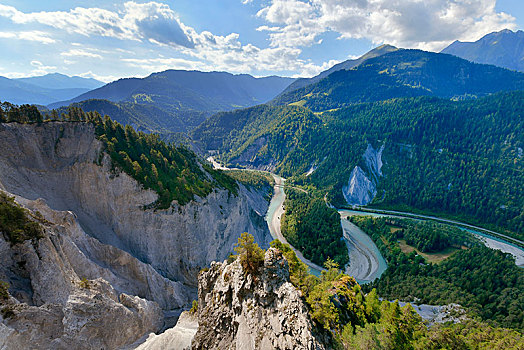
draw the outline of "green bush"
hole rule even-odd
[[[9,197],[6,193],[0,191],[0,231],[6,240],[12,244],[22,243],[26,240],[33,239],[38,239],[43,237],[43,231],[40,225],[36,222],[32,221],[27,210],[21,207],[15,202],[13,197]]]
[[[8,291],[9,285],[7,282],[1,281],[0,282],[0,303],[1,303],[8,300],[9,296],[9,292]]]
[[[197,314],[198,310],[198,302],[197,300],[193,300],[191,309],[189,311],[190,314],[193,315]]]

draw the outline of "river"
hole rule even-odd
[[[341,216],[341,222],[344,238],[348,247],[348,252],[350,260],[349,264],[345,267],[345,273],[353,277],[361,284],[368,283],[381,276],[387,267],[387,263],[383,257],[375,244],[369,236],[357,226],[347,220],[343,213],[339,212]]]
[[[315,276],[319,276],[323,268],[320,266],[305,258],[301,252],[289,244],[281,232],[281,218],[284,211],[285,192],[284,189],[285,179],[275,174],[263,171],[273,176],[275,182],[274,187],[274,193],[271,199],[265,219],[268,224],[269,231],[273,239],[277,239],[286,244],[288,244],[295,253],[299,259],[307,265],[310,273],[314,274]],[[251,170],[249,169],[228,168],[223,166],[212,157],[208,157],[207,160],[212,164],[215,169],[226,170]],[[297,189],[305,192],[303,189]]]
[[[387,268],[387,264],[377,247],[368,235],[347,219],[348,216],[361,215],[384,216],[402,218],[409,217],[421,220],[439,220],[440,218],[425,216],[414,217],[415,214],[399,212],[387,212],[375,213],[362,211],[339,209],[343,233],[343,237],[347,246],[350,262],[343,271],[353,277],[361,284],[368,283],[380,277]],[[323,268],[304,257],[302,253],[289,244],[281,232],[281,218],[284,211],[285,192],[284,187],[285,179],[270,172],[275,181],[274,192],[265,218],[272,237],[290,246],[296,254],[298,258],[306,264],[312,274],[319,276]],[[524,250],[516,245],[497,237],[492,236],[483,232],[476,231],[474,226],[464,224],[465,227],[460,226],[461,223],[445,219],[440,219],[447,224],[453,225],[465,230],[477,237],[487,246],[514,255],[517,266],[524,267]],[[207,158],[216,169],[230,170],[222,166],[211,157]]]
[[[281,232],[281,218],[284,211],[285,192],[284,187],[285,179],[275,174],[271,174],[275,181],[274,190],[274,194],[271,200],[266,217],[271,235],[274,239],[278,239],[283,243],[290,245],[293,250],[299,259],[305,263],[309,267],[310,273],[319,276],[323,268],[304,257],[301,252],[296,249],[291,245],[287,241]]]

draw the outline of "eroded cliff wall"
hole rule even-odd
[[[110,157],[103,152],[102,145],[95,137],[93,126],[85,123],[51,122],[39,125],[11,123],[0,125],[0,189],[17,196],[17,201],[31,210],[41,212],[49,222],[45,237],[34,246],[29,242],[12,247],[5,241],[0,242],[2,264],[0,278],[10,283],[14,302],[21,305],[17,323],[12,318],[0,332],[13,344],[23,344],[39,334],[61,344],[72,345],[62,336],[68,327],[83,323],[88,338],[94,334],[103,340],[127,322],[132,326],[129,334],[116,342],[120,345],[128,344],[146,333],[157,331],[165,325],[162,311],[187,307],[195,296],[198,271],[212,261],[225,259],[243,231],[250,232],[261,246],[266,247],[271,239],[264,217],[268,204],[263,194],[249,190],[240,185],[239,194],[235,196],[226,190],[217,188],[205,198],[197,198],[184,206],[175,203],[167,210],[142,209],[157,199],[156,193],[144,189],[134,179],[112,167]],[[47,312],[58,326],[54,328],[34,318],[38,325],[32,323],[30,314],[40,315]],[[76,307],[88,309],[81,318],[71,311]],[[115,316],[114,327],[100,319],[104,314],[110,319]],[[80,281],[87,280],[92,288],[82,288]],[[93,347],[100,345],[111,348],[116,344],[96,343]],[[101,301],[90,307],[96,295]]]

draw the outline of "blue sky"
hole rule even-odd
[[[490,32],[507,28],[516,30],[524,28],[524,1],[518,0],[209,0],[100,1],[50,0],[44,1],[0,0],[0,75],[12,78],[39,75],[53,72],[97,78],[106,82],[123,77],[146,76],[153,72],[169,69],[194,69],[208,71],[225,71],[256,75],[312,76],[340,61],[359,56],[376,46],[386,43],[401,47],[439,51],[454,40],[473,41]]]

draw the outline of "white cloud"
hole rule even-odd
[[[14,39],[40,42],[44,44],[49,44],[54,43],[57,41],[49,37],[47,33],[40,31],[22,31],[16,32],[11,31],[7,32],[0,32],[0,38]]]
[[[405,0],[399,1],[379,0],[271,0],[270,4],[264,7],[258,12],[258,16],[279,28],[264,26],[260,29],[270,31],[271,46],[308,46],[318,42],[318,36],[325,32],[332,31],[340,34],[340,38],[366,38],[377,44],[387,43],[402,47],[429,49],[441,49],[455,39],[471,41],[476,40],[487,33],[505,28],[516,29],[515,18],[505,13],[496,13],[495,8],[496,0]]]
[[[64,57],[76,57],[93,58],[102,59],[102,56],[98,54],[90,52],[85,50],[79,49],[71,49],[71,50],[64,52],[63,51],[60,55]]]
[[[131,67],[137,67],[143,69],[145,69],[150,72],[157,72],[166,70],[171,69],[195,69],[204,70],[209,67],[201,61],[195,61],[177,58],[145,58],[141,59],[133,58],[126,58],[121,60]]]
[[[207,71],[228,71],[236,73],[249,73],[270,72],[284,74],[291,72],[304,76],[311,76],[328,67],[327,63],[318,65],[309,60],[300,58],[302,51],[301,47],[319,42],[316,33],[323,30],[316,17],[315,6],[307,3],[288,0],[279,0],[282,4],[277,8],[269,8],[261,10],[258,15],[279,23],[271,27],[262,25],[258,30],[267,32],[270,39],[270,47],[259,47],[249,43],[242,43],[238,33],[219,35],[206,31],[198,32],[193,28],[181,22],[175,12],[166,4],[154,2],[142,3],[131,1],[126,2],[117,10],[111,11],[106,9],[77,7],[67,11],[22,12],[12,6],[0,5],[0,17],[4,17],[19,25],[36,26],[49,30],[53,28],[61,30],[60,35],[75,34],[72,38],[73,44],[66,48],[62,45],[58,50],[61,64],[67,65],[69,69],[79,69],[84,58],[102,60],[107,69],[100,65],[101,71],[110,72],[123,66],[136,73],[157,71],[176,68],[181,69],[195,69]],[[96,46],[96,38],[109,37],[128,41],[122,50],[110,52],[88,47]],[[149,52],[140,45],[145,42],[161,46],[156,50]],[[106,81],[115,77],[107,75],[97,79]],[[39,33],[42,39],[48,34],[43,32],[34,32],[33,38]],[[90,39],[81,39],[78,34]],[[16,38],[10,34],[9,38]]]
[[[111,82],[124,77],[119,77],[112,75],[100,75],[96,74],[91,71],[90,71],[79,74],[77,75],[84,78],[91,78],[107,83]]]
[[[1,75],[11,79],[26,77],[44,75],[56,71],[57,67],[55,66],[48,66],[37,60],[32,60],[29,65],[34,68],[28,73],[23,73],[11,71],[6,72],[2,72]]]
[[[176,46],[193,47],[193,43],[183,30],[175,12],[170,9],[168,5],[154,2],[140,4],[132,1],[124,3],[123,11],[115,12],[98,8],[87,8],[77,7],[69,11],[39,12],[24,13],[11,6],[0,5],[0,16],[6,17],[19,24],[37,23],[46,25],[72,33],[80,34],[86,36],[99,36],[130,40],[152,40],[159,43]]]

